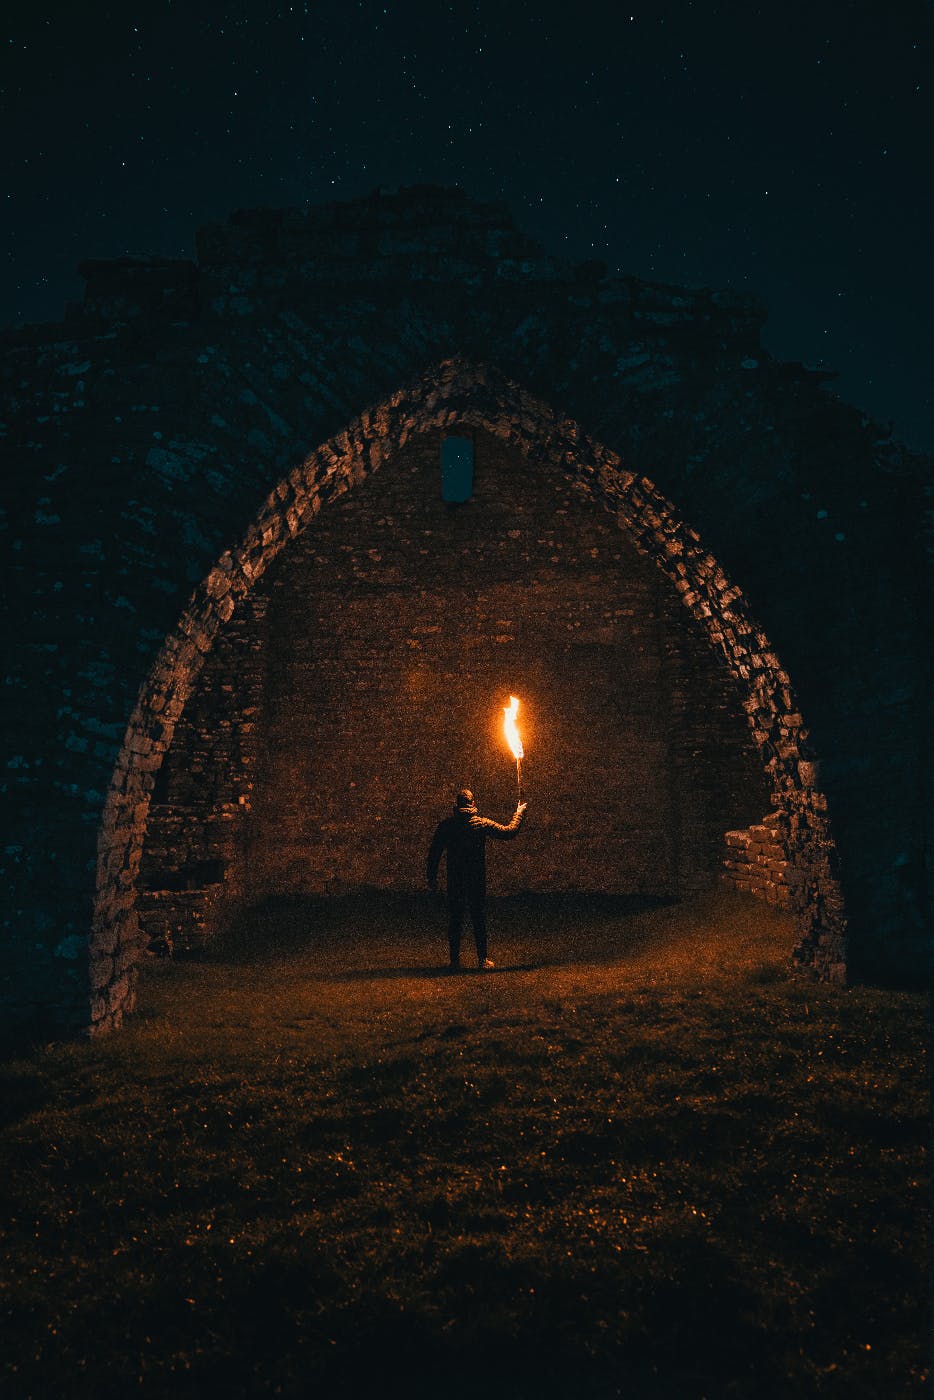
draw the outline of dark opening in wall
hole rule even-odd
[[[473,439],[451,436],[444,439],[441,444],[442,488],[442,501],[451,504],[460,504],[469,500],[473,492],[474,458],[474,448]]]
[[[164,805],[170,798],[170,781],[171,763],[168,754],[155,776],[153,791],[150,801],[152,806]]]

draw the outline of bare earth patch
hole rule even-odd
[[[1,1303],[3,1396],[300,1396],[671,1397],[912,1396],[927,1393],[927,998],[907,992],[822,987],[790,975],[788,921],[754,902],[721,895],[667,907],[610,898],[524,896],[491,909],[491,974],[447,975],[443,909],[429,899],[372,896],[329,903],[290,902],[246,913],[209,958],[150,968],[139,1014],[122,1034],[91,1044],[52,1047],[1,1066],[4,1132]]]

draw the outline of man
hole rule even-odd
[[[457,793],[453,814],[442,820],[436,830],[427,856],[427,877],[429,889],[436,890],[439,864],[443,853],[447,852],[447,877],[448,931],[451,971],[460,970],[460,947],[465,908],[470,910],[480,972],[494,968],[494,963],[487,958],[485,849],[486,837],[507,840],[515,837],[522,823],[528,803],[519,801],[514,816],[507,826],[478,815],[472,792],[467,788]]]

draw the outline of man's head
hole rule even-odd
[[[462,811],[474,807],[474,798],[471,790],[465,788],[458,791],[455,801],[455,808]]]

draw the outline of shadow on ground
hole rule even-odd
[[[446,906],[443,894],[395,892],[370,888],[358,893],[335,897],[282,896],[234,909],[212,942],[191,960],[247,965],[286,959],[317,962],[321,972],[338,979],[447,977]],[[570,963],[612,961],[645,948],[660,935],[646,925],[643,916],[678,903],[673,899],[634,895],[568,892],[555,894],[530,892],[490,899],[487,906],[491,953],[496,963],[494,975]],[[465,922],[463,960],[465,967],[472,965],[475,955],[469,915]]]

